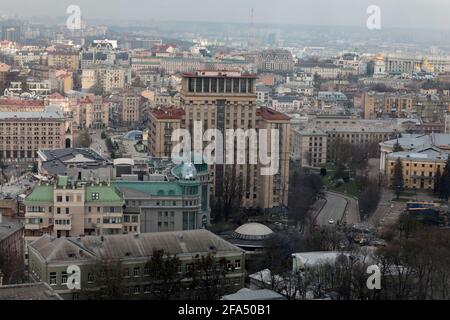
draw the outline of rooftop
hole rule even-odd
[[[289,121],[290,119],[290,117],[282,113],[266,107],[261,107],[257,109],[257,115],[267,120],[278,120]]]
[[[141,197],[154,196],[179,196],[183,194],[182,188],[180,184],[176,182],[160,181],[116,181],[112,183],[119,191],[129,196]]]
[[[1,222],[0,225],[0,241],[8,237],[14,233],[22,228],[24,226],[18,223],[10,222]]]
[[[273,231],[268,227],[260,223],[246,223],[237,228],[234,232],[233,235],[234,238],[245,240],[263,240],[269,238],[273,233]]]
[[[0,300],[63,300],[49,285],[43,282],[36,283],[31,283],[10,285],[0,286]]]
[[[59,107],[55,106],[47,106],[44,110],[40,111],[17,111],[13,112],[5,111],[0,111],[0,119],[3,120],[30,119],[54,119],[63,120],[64,118],[62,111]]]
[[[173,106],[169,106],[171,107],[162,107],[151,109],[151,113],[155,118],[160,119],[168,119],[166,120],[175,119],[180,119],[185,115],[185,111],[182,109],[177,108]]]
[[[35,250],[46,262],[53,263],[64,262],[69,263],[80,260],[91,261],[99,257],[111,259],[124,258],[147,258],[152,256],[154,250],[164,250],[165,254],[181,256],[186,255],[216,253],[229,253],[242,254],[243,250],[235,246],[207,230],[203,229],[199,230],[180,231],[172,232],[144,233],[139,235],[129,234],[124,234],[97,236],[69,237],[56,238],[46,234],[29,245],[30,248]]]
[[[233,70],[200,70],[195,72],[189,73],[184,73],[181,75],[185,78],[200,77],[220,77],[227,78],[225,77],[232,78],[251,78],[255,79],[258,77],[254,74],[249,74],[243,73],[239,71]]]
[[[19,99],[4,98],[0,98],[0,106],[39,106],[43,107],[44,105],[44,101],[42,100]]]

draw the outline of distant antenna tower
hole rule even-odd
[[[256,34],[254,24],[254,8],[252,5],[250,13],[250,21],[249,34],[248,45],[250,48],[254,47],[255,43],[255,38]]]

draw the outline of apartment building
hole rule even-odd
[[[183,75],[180,103],[185,112],[184,121],[180,124],[189,131],[193,140],[203,138],[194,136],[194,122],[201,122],[204,131],[210,128],[219,130],[224,135],[224,158],[231,157],[235,160],[233,165],[217,163],[210,165],[212,184],[212,194],[217,195],[223,194],[225,184],[235,176],[237,181],[241,181],[243,193],[242,206],[247,207],[259,207],[264,203],[263,209],[269,209],[280,203],[274,199],[272,190],[263,183],[260,173],[260,168],[258,164],[251,164],[247,161],[241,165],[242,159],[249,159],[249,148],[245,147],[238,151],[234,140],[234,151],[227,148],[227,138],[225,134],[227,129],[257,130],[261,128],[271,128],[275,126],[287,130],[288,118],[278,112],[264,108],[258,112],[256,105],[256,76],[235,71],[199,71]],[[279,153],[289,152],[289,143],[287,139]],[[208,142],[203,140],[203,147],[207,146]],[[245,138],[247,146],[248,146],[249,137]],[[270,184],[272,180],[263,179]],[[283,177],[287,186],[287,177]],[[279,193],[279,197],[283,198]]]
[[[405,117],[413,113],[414,109],[415,101],[415,96],[412,94],[400,93],[370,92],[365,92],[363,97],[364,115],[364,119],[375,119],[380,117],[384,115],[388,115],[392,117]]]
[[[294,130],[292,135],[295,142],[292,146],[293,154],[298,157],[307,152],[305,159],[310,159],[309,149],[304,148],[300,154],[301,137],[304,134],[308,139],[310,133],[315,131],[326,134],[326,143],[322,135],[322,146],[316,141],[319,144],[312,147],[322,147],[314,150],[313,148],[313,159],[316,152],[316,157],[317,163],[323,162],[325,157],[326,162],[335,160],[337,143],[345,143],[362,146],[377,145],[381,142],[392,138],[398,134],[403,133],[407,127],[404,124],[401,119],[383,120],[371,120],[359,119],[346,116],[317,116],[309,119],[307,124],[301,125]],[[323,149],[324,143],[326,147],[326,153]]]
[[[48,53],[47,62],[49,67],[60,69],[68,69],[75,72],[79,67],[79,61],[80,56],[78,52],[60,51],[50,51]]]
[[[306,166],[319,167],[325,164],[327,160],[327,133],[319,129],[311,128],[312,129],[298,130],[292,130],[292,136],[291,149],[292,147],[291,158],[295,161],[300,161],[301,166]]]
[[[80,128],[107,128],[109,124],[109,104],[104,100],[102,96],[88,95],[79,101],[76,105],[72,106],[72,110],[74,111],[73,124]]]
[[[124,89],[126,85],[131,84],[131,69],[123,67],[115,66],[106,66],[101,65],[97,66],[93,66],[82,70],[81,82],[83,91],[97,90],[95,91],[101,90],[103,94],[108,94],[117,89]]]
[[[152,257],[155,250],[162,250],[168,255],[179,257],[180,263],[178,271],[181,276],[185,275],[182,290],[172,299],[200,299],[200,292],[188,289],[192,279],[188,278],[188,272],[192,269],[195,259],[210,255],[217,261],[224,261],[226,269],[224,288],[224,294],[237,291],[244,286],[245,271],[245,251],[235,246],[207,230],[190,230],[184,231],[140,234],[141,235],[115,235],[56,238],[46,234],[28,246],[29,256],[28,263],[31,276],[37,280],[45,282],[66,300],[85,299],[82,294],[87,291],[95,291],[101,284],[99,265],[107,256],[110,263],[119,262],[117,271],[123,274],[121,290],[125,298],[133,299],[151,297],[152,281],[149,272],[148,263]],[[80,268],[81,277],[80,282],[81,290],[70,290],[67,286],[68,275],[67,267],[74,264]]]
[[[297,69],[302,72],[307,73],[314,75],[317,75],[324,79],[335,79],[342,73],[342,69],[335,65],[331,63],[319,62],[307,62],[303,61],[298,63]]]
[[[139,123],[142,119],[141,111],[142,103],[142,96],[137,92],[133,90],[130,89],[126,90],[121,90],[115,91],[109,98],[109,102],[114,105],[114,109],[118,112],[113,117],[117,125],[122,126],[133,127]]]
[[[26,210],[25,217],[25,237],[38,237],[46,233],[55,236],[81,236],[87,234],[99,235],[112,234],[119,234],[127,224],[123,220],[123,208],[124,200],[112,186],[106,183],[89,183],[77,181],[71,181],[67,176],[60,176],[57,182],[52,184],[41,184],[35,187],[25,199]]]
[[[37,156],[37,150],[44,148],[61,148],[71,146],[71,138],[69,134],[66,135],[67,130],[70,126],[65,119],[62,110],[55,106],[25,106],[24,111],[18,101],[12,105],[5,105],[5,109],[0,108],[0,110],[8,110],[6,111],[0,111],[0,160],[9,162],[18,161],[33,161]]]
[[[292,73],[294,66],[294,58],[289,50],[279,49],[268,49],[270,50],[265,50],[259,53],[256,60],[258,71],[263,72],[288,73]]]
[[[173,131],[181,128],[181,123],[185,113],[183,109],[172,107],[160,107],[149,110],[149,152],[152,157],[170,157],[172,152],[173,143],[171,139]]]
[[[258,130],[263,129],[268,132],[267,140],[268,154],[274,154],[272,142],[272,136],[273,132],[277,132],[279,136],[277,145],[279,158],[278,161],[278,170],[274,174],[262,175],[259,171],[256,181],[259,194],[257,198],[259,201],[257,205],[259,208],[272,209],[287,206],[288,200],[289,170],[289,163],[291,136],[290,117],[275,111],[269,108],[262,107],[257,110],[257,126]],[[261,164],[258,169],[261,169]]]
[[[7,222],[2,220],[2,214],[0,211],[0,253],[2,260],[0,263],[1,274],[3,285],[8,284],[13,281],[22,276],[25,268],[24,261],[25,256],[24,251],[24,228],[22,224],[14,222]]]
[[[285,95],[287,96],[274,96],[271,101],[271,106],[273,110],[280,112],[286,113],[291,112],[295,112],[300,111],[301,107],[302,109],[302,104],[300,99],[295,96]]]

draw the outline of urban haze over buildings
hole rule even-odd
[[[252,0],[172,0],[50,1],[0,1],[0,300],[202,300],[205,305],[211,300],[450,300],[450,47],[449,1],[440,0],[380,1],[358,0]],[[81,8],[81,23],[67,26],[69,5]],[[177,313],[208,309],[189,309],[189,302]]]

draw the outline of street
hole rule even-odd
[[[106,146],[105,142],[106,141],[101,138],[101,134],[102,130],[95,130],[91,131],[90,132],[92,141],[91,144],[90,148],[97,152],[98,153],[102,156],[106,158],[109,158],[110,156]]]
[[[316,223],[320,226],[329,226],[330,224],[329,222],[331,218],[335,224],[342,219],[347,205],[347,200],[340,196],[330,192],[326,192],[326,198],[327,202],[326,203],[316,218]]]

